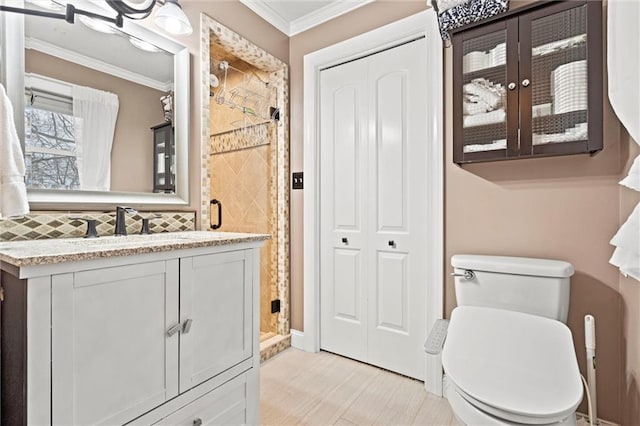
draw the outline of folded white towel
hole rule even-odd
[[[502,139],[500,140],[496,140],[491,143],[485,144],[473,144],[464,146],[463,151],[465,153],[482,152],[496,150],[506,149],[507,145],[506,139]]]
[[[26,187],[24,182],[25,170],[24,158],[14,121],[13,108],[7,95],[4,86],[0,83],[0,217],[20,216],[29,212],[29,207],[27,197]]]
[[[506,121],[506,113],[504,109],[499,109],[494,111],[481,114],[463,116],[463,127],[470,127],[498,123]]]
[[[484,113],[491,111],[490,106],[483,102],[463,102],[463,109],[464,115],[474,115]]]
[[[477,83],[471,82],[463,86],[463,90],[465,94],[474,95],[479,97],[480,99],[493,108],[495,108],[499,106],[501,99],[501,97],[492,90]]]

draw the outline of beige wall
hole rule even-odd
[[[151,192],[153,188],[153,134],[150,127],[164,122],[160,99],[165,93],[115,76],[82,66],[35,50],[27,49],[25,53],[25,71],[34,73],[75,84],[110,92],[119,96],[119,108],[112,153],[111,191],[142,192]]]
[[[291,113],[290,161],[292,172],[303,171],[303,59],[304,55],[337,43],[427,9],[425,0],[379,0],[290,38],[290,73]],[[303,330],[303,191],[291,191],[290,215],[291,243],[291,327],[296,330]]]

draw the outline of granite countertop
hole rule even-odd
[[[163,252],[182,249],[217,246],[259,241],[270,239],[269,235],[263,234],[233,233],[198,231],[162,233],[147,235],[131,235],[122,237],[108,236],[91,239],[75,238],[0,242],[0,261],[19,267],[51,264],[120,256],[136,255],[157,252]]]

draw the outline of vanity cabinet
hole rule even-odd
[[[597,152],[602,149],[602,78],[602,5],[600,1],[568,1],[538,2],[456,31],[452,36],[453,50],[453,74],[454,162],[460,164],[477,162]]]
[[[2,282],[6,297],[2,305],[2,335],[3,367],[2,424],[105,425],[258,424],[259,315],[258,306],[260,243],[246,243],[189,249],[21,268],[2,263]],[[4,352],[14,352],[14,358]]]

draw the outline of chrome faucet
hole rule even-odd
[[[129,207],[121,206],[116,206],[116,219],[114,236],[126,236],[127,234],[125,213],[137,213],[137,210]]]

